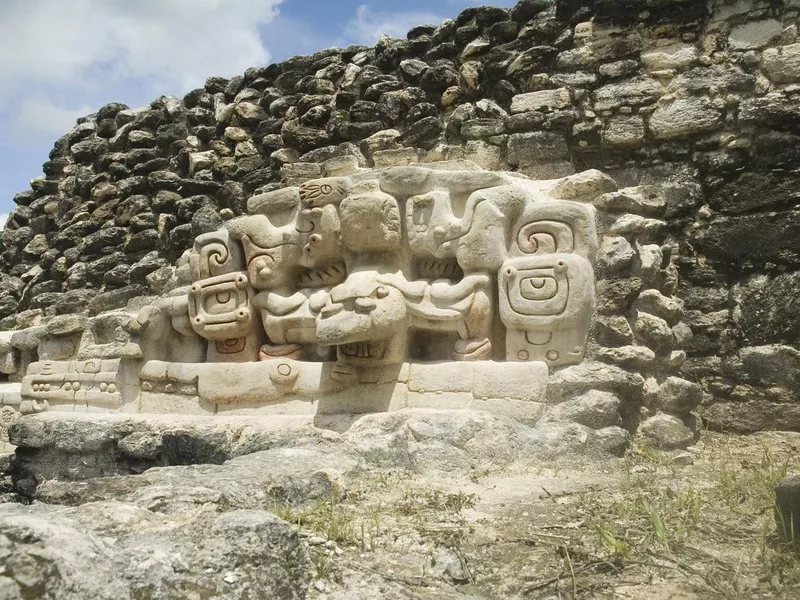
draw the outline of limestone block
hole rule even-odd
[[[714,131],[722,125],[722,114],[718,107],[706,98],[691,98],[679,99],[658,108],[652,115],[648,124],[649,130],[656,139],[666,139]]]
[[[659,71],[669,69],[679,70],[684,69],[692,65],[697,59],[699,54],[698,50],[694,45],[682,44],[674,44],[669,46],[665,46],[646,52],[642,53],[641,58],[643,64],[649,72]]]
[[[473,395],[478,399],[497,399],[504,398],[535,402],[544,402],[548,373],[548,369],[545,363],[536,361],[524,362],[496,362],[480,361],[474,363]]]
[[[620,416],[621,400],[613,393],[591,390],[586,393],[564,402],[548,408],[544,420],[558,422],[574,422],[595,429],[622,425]]]
[[[692,411],[698,408],[703,398],[702,388],[697,384],[678,377],[671,376],[658,386],[657,390],[645,397],[645,402],[654,408],[680,417],[685,417]]]
[[[585,200],[595,198],[600,195],[617,190],[617,184],[611,177],[595,169],[591,169],[574,175],[567,176],[557,181],[550,192],[553,197],[564,200]]]
[[[598,266],[603,270],[610,273],[619,272],[626,269],[631,263],[635,255],[634,249],[631,245],[624,237],[615,236],[613,237],[605,237],[600,247],[597,257]]]
[[[571,106],[571,99],[569,90],[565,87],[553,90],[545,90],[516,95],[512,98],[511,113],[515,114],[524,112],[545,110],[549,111],[567,108]]]
[[[558,159],[567,158],[569,153],[564,136],[550,132],[534,132],[532,133],[521,133],[509,135],[508,150],[508,161],[511,166],[550,163]]]
[[[796,43],[778,48],[767,48],[762,55],[762,64],[770,79],[776,83],[792,83],[800,80],[800,43]]]
[[[643,143],[645,139],[645,124],[643,118],[637,115],[616,115],[610,119],[603,130],[602,137],[604,143],[610,146],[634,146]]]
[[[680,321],[684,314],[682,302],[677,299],[664,296],[657,290],[653,289],[649,289],[642,292],[634,304],[634,307],[638,310],[649,313],[662,318],[672,327]]]
[[[623,106],[642,106],[651,104],[657,101],[663,93],[663,86],[658,80],[647,77],[640,77],[631,79],[618,83],[607,84],[597,89],[595,93],[595,102],[594,107],[595,111],[613,110]]]
[[[658,414],[644,421],[637,432],[644,444],[653,448],[661,450],[671,450],[684,449],[694,443],[694,433],[678,418],[670,415]]]

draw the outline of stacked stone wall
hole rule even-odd
[[[653,372],[673,371],[704,386],[703,416],[711,426],[743,431],[767,428],[800,429],[798,334],[800,330],[800,213],[795,207],[800,188],[800,44],[797,39],[799,0],[524,0],[512,9],[473,7],[441,25],[415,27],[404,40],[384,38],[374,47],[334,48],[248,71],[229,80],[213,77],[181,99],[166,96],[139,110],[112,103],[84,119],[57,143],[30,189],[19,193],[0,242],[0,330],[20,329],[44,324],[54,316],[83,312],[94,315],[163,294],[188,282],[184,254],[196,237],[245,212],[248,198],[282,186],[346,172],[353,166],[378,167],[466,158],[487,169],[517,171],[535,178],[555,178],[594,167],[610,174],[624,189],[600,197],[598,209],[629,221],[606,223],[604,264],[617,282],[606,290],[599,272],[600,309],[593,336],[606,341],[594,358],[625,367],[652,359],[641,347],[654,347]],[[664,322],[686,350],[686,358],[654,341]],[[666,392],[648,398],[646,385],[644,403],[669,402]],[[616,299],[621,306],[603,316],[603,305]],[[641,314],[655,314],[660,322],[642,322]],[[673,269],[675,282],[663,280]]]

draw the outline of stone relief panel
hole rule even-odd
[[[465,406],[502,400],[523,401],[538,415],[549,371],[583,361],[595,302],[594,256],[598,247],[595,210],[588,198],[563,199],[563,180],[534,181],[514,173],[487,172],[465,161],[352,172],[348,175],[314,180],[251,197],[247,215],[229,220],[221,230],[198,236],[187,259],[191,283],[143,307],[124,327],[115,322],[81,346],[61,337],[49,353],[30,365],[21,387],[27,413],[54,407],[63,410],[136,410],[144,412],[208,412],[257,410],[266,405],[297,407],[312,405],[320,412],[384,410],[412,404],[432,394],[450,393],[448,401]],[[7,354],[5,370],[13,370],[13,356]]]

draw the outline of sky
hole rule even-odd
[[[469,6],[484,4],[512,7],[516,0],[26,0],[0,0],[0,228],[11,210],[15,192],[29,188],[29,180],[42,174],[41,167],[55,141],[75,124],[75,120],[114,100],[137,108],[162,95],[182,96],[212,76],[232,77],[249,67],[264,65],[334,46],[375,43],[382,34],[402,38],[413,25],[438,24]]]

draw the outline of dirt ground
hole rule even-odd
[[[310,598],[335,600],[382,599],[543,599],[547,598],[708,599],[800,598],[800,556],[777,538],[773,509],[773,484],[788,473],[800,473],[800,433],[765,433],[744,437],[704,432],[699,443],[688,452],[662,453],[634,448],[627,457],[614,462],[537,466],[495,470],[490,463],[466,477],[461,475],[428,477],[398,473],[363,474],[349,481],[344,501],[325,501],[301,510],[275,506],[275,513],[299,525],[310,547],[316,580]]]

